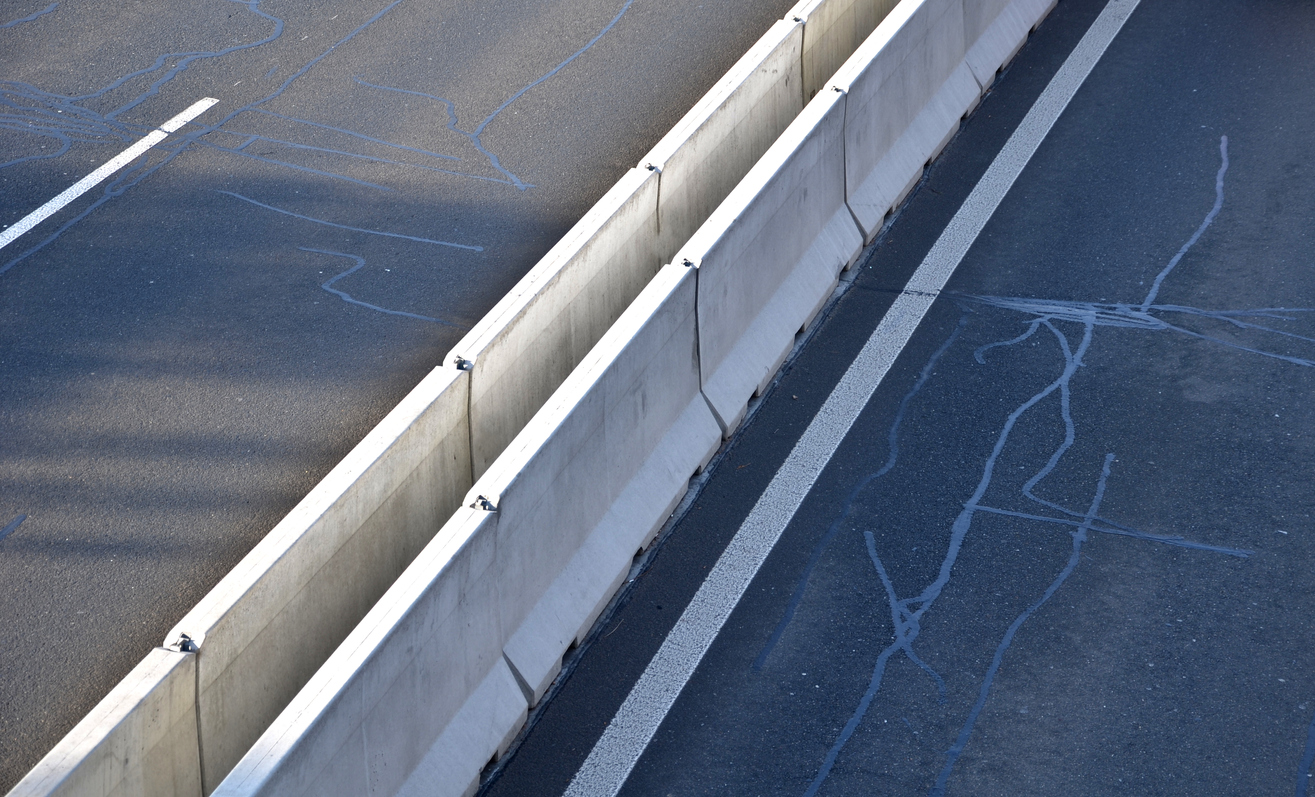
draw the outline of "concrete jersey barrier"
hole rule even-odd
[[[473,476],[481,475],[657,272],[662,263],[656,251],[659,180],[656,172],[632,168],[446,356],[444,367],[469,370],[471,380],[469,414]]]
[[[695,343],[696,271],[669,265],[656,277],[472,490],[473,508],[461,508],[214,793],[219,797],[246,795],[468,794],[488,758],[498,755],[523,721],[538,671],[552,669],[571,640],[587,626],[623,576],[635,552],[684,491],[689,476],[719,444],[719,431],[699,393]]]
[[[502,601],[502,622],[509,635],[504,653],[532,705],[538,702],[559,670],[562,654],[585,634],[621,582],[638,550],[647,544],[688,487],[689,478],[708,460],[720,443],[720,430],[699,392],[696,311],[696,272],[679,265],[665,267],[472,490],[469,501],[497,507],[499,554],[510,583],[516,584],[517,599]]]
[[[825,301],[842,270],[853,262],[862,249],[862,238],[845,204],[844,93],[828,91],[818,95],[677,255],[677,260],[699,267],[699,359],[703,391],[727,437],[743,418],[749,399],[768,383],[793,344],[795,334],[809,322]]]
[[[840,67],[896,5],[897,0],[802,0],[784,18],[804,24],[804,36],[802,59],[803,102],[811,100],[826,84]]]
[[[1054,0],[903,0],[835,74],[832,84],[849,96],[845,128],[847,201],[868,242],[876,237],[888,213],[900,204],[920,179],[925,166],[957,132],[961,117],[972,110],[997,73],[1025,41],[1028,33],[1054,5]]]
[[[468,374],[436,368],[310,492],[168,635],[173,650],[156,649],[137,667],[16,786],[10,795],[27,795],[209,794],[440,527],[472,483],[466,417]],[[152,736],[165,709],[182,718],[169,723],[166,736]]]
[[[802,108],[800,85],[803,27],[797,22],[777,22],[641,161],[642,168],[630,170],[446,356],[445,366],[471,370],[470,424],[473,474],[478,479],[652,277],[745,174]]]
[[[465,373],[435,369],[173,629],[172,640],[187,635],[196,647],[196,689],[201,767],[206,794],[211,792],[429,540],[455,508],[471,483],[466,418],[468,378]]]
[[[789,20],[777,22],[639,162],[646,167],[661,174],[658,209],[660,237],[657,250],[664,263],[671,262],[676,250],[687,241],[802,110],[802,66],[803,24]]]
[[[157,648],[151,652],[10,792],[10,797],[37,797],[41,795],[106,795],[112,797],[198,797],[202,794],[195,708],[195,654]]]
[[[464,506],[220,786],[220,795],[332,793],[468,794],[476,787],[481,766],[502,751],[557,672],[562,653],[585,633],[621,580],[632,557],[678,500],[688,478],[743,415],[745,400],[769,380],[798,328],[807,324],[862,243],[862,231],[850,213],[848,176],[901,148],[931,158],[957,126],[956,103],[972,107],[959,93],[962,74],[971,79],[1018,48],[1004,36],[1025,37],[1031,0],[1015,0],[995,14],[966,19],[961,0],[905,0],[847,65],[843,79],[812,102],[694,235],[677,261],[662,270],[471,489]],[[904,102],[883,129],[881,96]],[[867,118],[859,118],[846,85],[866,94]],[[885,150],[854,152],[855,141],[885,141]],[[982,30],[974,42],[964,32],[971,24]],[[922,53],[919,48],[944,46],[949,52]]]
[[[438,779],[431,794],[462,793],[483,764],[503,743],[507,728],[517,727],[526,710],[525,700],[502,660],[496,570],[496,513],[459,508],[379,602],[213,793],[218,797],[241,794],[294,795],[396,794],[446,727],[463,714],[478,719],[461,726],[461,737],[443,756],[429,757],[426,770]],[[453,792],[441,787],[449,783],[461,785]]]

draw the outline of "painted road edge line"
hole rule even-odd
[[[952,274],[1040,144],[1141,0],[1111,0],[1055,75],[960,208],[805,431],[614,716],[565,792],[567,797],[611,797],[617,794],[716,636],[847,433]]]
[[[0,232],[0,250],[4,247],[128,164],[218,102],[215,98],[204,98],[177,115],[106,163],[13,225]]]

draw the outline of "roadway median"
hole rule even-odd
[[[646,546],[719,443],[739,423],[749,398],[768,383],[799,332],[823,305],[838,278],[905,195],[1054,0],[904,0],[887,14],[887,3],[807,0],[771,29],[677,126],[588,213],[403,402],[177,626],[156,658],[169,654],[169,674],[151,682],[135,669],[132,701],[116,690],[94,712],[96,732],[80,725],[16,789],[14,794],[263,793],[467,792],[490,757],[500,755],[557,674],[563,652],[581,639],[620,585],[637,550]],[[193,734],[173,734],[165,748],[134,729],[167,693],[171,716],[195,718]],[[95,750],[119,750],[132,765],[94,780],[80,776]],[[159,775],[186,758],[193,749],[198,775]],[[833,81],[816,80],[820,71],[842,61]]]

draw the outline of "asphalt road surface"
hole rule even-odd
[[[1023,171],[854,423],[688,681],[619,790],[622,795],[1203,795],[1308,795],[1315,753],[1315,232],[1315,5],[1304,1],[1142,0]],[[695,501],[569,668],[529,731],[484,785],[486,795],[562,795],[820,408],[973,187],[1105,5],[1104,0],[1061,0],[863,262],[857,276],[722,458]]]
[[[794,0],[331,0],[209,0],[187,3],[8,0],[0,5],[0,229],[8,228],[197,100],[213,96],[219,103],[122,171],[0,250],[0,791],[7,791],[346,453],[537,260],[790,6]]]

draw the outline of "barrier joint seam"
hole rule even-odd
[[[196,741],[197,773],[202,796],[212,791],[207,789],[205,758],[203,753],[202,734],[201,691],[201,669],[199,659],[200,648],[191,642],[191,638],[184,634],[180,640],[180,644],[191,644],[194,650],[186,652],[193,657],[194,694],[192,706],[196,728]]]

